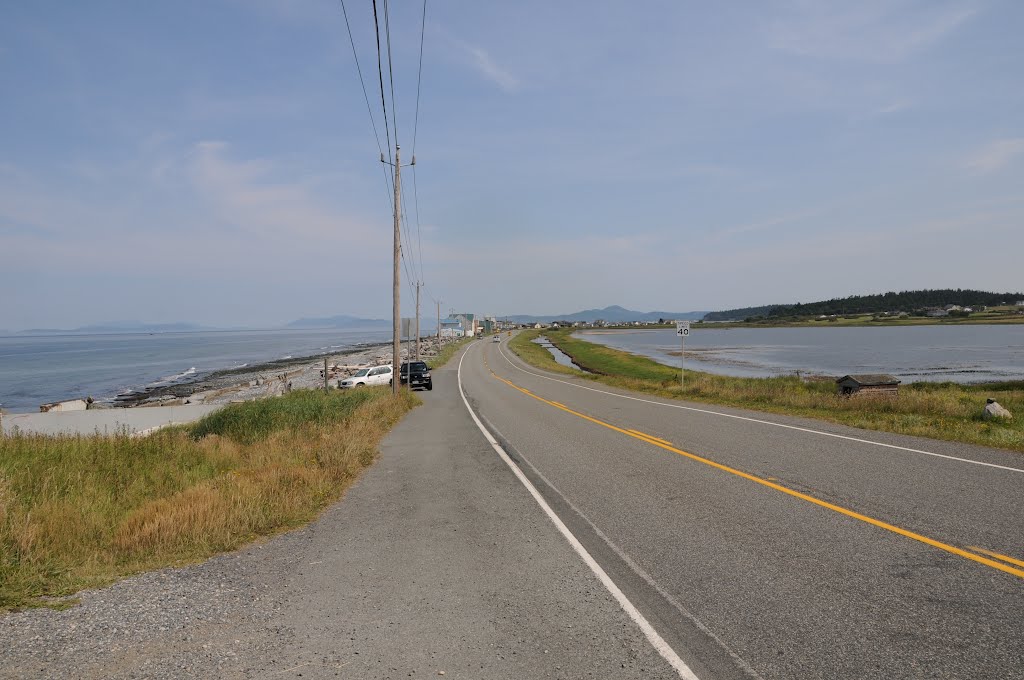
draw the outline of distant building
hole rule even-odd
[[[930,309],[926,310],[926,316],[935,318],[940,317],[944,317],[948,316],[949,312],[947,310],[939,308],[934,309]]]
[[[462,337],[466,334],[460,319],[449,317],[441,321],[440,335],[444,338]]]

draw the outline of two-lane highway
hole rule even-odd
[[[522,363],[502,342],[474,344],[463,357],[459,378],[469,406],[567,528],[641,616],[698,677],[847,678],[877,677],[1024,678],[1024,460],[1015,453],[859,430],[824,423],[646,397],[563,376],[546,374]]]

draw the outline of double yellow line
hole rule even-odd
[[[739,477],[874,526],[1018,577],[1024,578],[1024,561],[1010,557],[982,548],[972,547],[973,552],[945,543],[794,490],[769,480],[736,469],[677,448],[666,440],[635,430],[622,428],[574,410],[558,402],[546,399],[496,374],[488,367],[492,376],[516,390],[539,401],[587,421]]]

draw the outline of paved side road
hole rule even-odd
[[[141,575],[102,590],[83,593],[81,605],[66,611],[35,610],[0,617],[0,677],[65,678],[292,677],[405,678],[443,675],[448,678],[677,678],[568,545],[472,424],[458,395],[454,363],[435,373],[435,390],[386,438],[380,459],[346,495],[311,526],[196,566]]]
[[[183,424],[193,422],[223,407],[223,404],[185,404],[187,405],[100,409],[64,412],[53,412],[4,415],[0,421],[0,432],[9,434],[17,430],[26,434],[58,435],[93,434],[112,434],[120,432],[136,433],[175,424]]]

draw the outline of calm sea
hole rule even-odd
[[[36,411],[41,403],[90,396],[98,399],[109,398],[130,389],[194,379],[215,370],[240,367],[278,359],[326,354],[366,343],[384,342],[391,337],[389,329],[228,331],[168,333],[0,337],[0,406],[11,412]]]
[[[862,373],[888,373],[908,381],[952,381],[964,383],[1024,379],[1024,325],[981,325],[820,328],[753,328],[693,329],[686,341],[685,362],[691,369],[727,375],[760,377],[801,373],[834,376]],[[667,365],[678,366],[680,344],[674,330],[639,330],[635,331],[585,331],[578,333],[581,338],[650,357]]]

